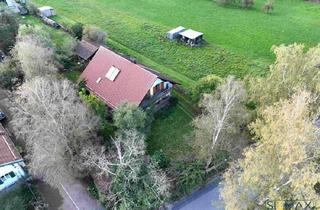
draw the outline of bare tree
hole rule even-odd
[[[25,73],[26,79],[30,79],[36,76],[42,76],[58,71],[54,65],[54,52],[52,48],[48,48],[44,47],[42,42],[31,36],[27,36],[18,40],[17,44],[16,42],[15,52],[17,59],[20,61],[22,69]]]
[[[319,200],[319,182],[320,178],[319,167],[319,157],[320,135],[319,130],[310,118],[311,114],[310,104],[314,101],[310,93],[302,91],[296,94],[289,100],[283,100],[268,107],[262,112],[260,118],[250,126],[258,142],[249,148],[244,153],[244,158],[232,164],[230,168],[224,174],[224,182],[221,194],[226,204],[225,209],[261,209],[268,198],[270,201],[283,200],[304,200],[308,201]]]
[[[240,133],[240,126],[246,124],[246,120],[248,116],[244,104],[246,97],[246,92],[242,83],[236,80],[232,77],[228,77],[223,84],[218,87],[215,93],[211,94],[205,94],[202,103],[204,110],[203,114],[196,118],[193,122],[196,129],[195,134],[195,148],[197,149],[199,158],[207,161],[206,169],[207,171],[211,170],[210,166],[212,162],[212,158],[217,149],[228,149],[235,137],[235,133]]]
[[[137,174],[139,173],[139,169],[144,160],[145,150],[144,136],[140,134],[134,130],[126,130],[123,135],[119,135],[116,139],[112,139],[114,147],[114,149],[112,152],[106,153],[105,149],[101,146],[95,148],[87,147],[82,150],[82,156],[86,158],[84,158],[84,164],[88,167],[95,167],[99,169],[100,173],[112,175],[116,175],[115,166],[124,170],[128,170],[127,175],[128,173],[127,179],[138,179]]]
[[[102,176],[106,176],[111,177],[112,180],[109,192],[105,195],[109,205],[116,209],[133,209],[144,208],[151,209],[158,208],[169,196],[169,191],[170,185],[166,174],[157,167],[145,154],[145,137],[135,130],[125,130],[113,140],[114,146],[111,150],[106,151],[100,147],[92,148],[85,148],[82,152],[82,158],[86,166],[97,171]],[[143,199],[150,201],[148,202],[138,202]],[[139,193],[144,193],[144,196],[143,196]]]
[[[88,145],[99,123],[98,119],[92,115],[86,106],[80,101],[72,84],[66,80],[61,81],[53,78],[43,78],[37,77],[23,84],[17,93],[16,102],[16,106],[12,108],[13,118],[12,125],[17,136],[25,141],[29,155],[31,173],[38,177],[42,178],[48,183],[55,187],[62,181],[68,178],[74,177],[74,171],[79,172],[78,163],[78,156],[82,147]]]

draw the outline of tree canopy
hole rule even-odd
[[[231,151],[233,146],[236,146],[240,141],[236,142],[241,131],[241,125],[245,126],[247,122],[248,116],[245,106],[246,95],[246,91],[242,82],[235,80],[234,77],[230,76],[219,86],[216,91],[210,94],[205,94],[201,104],[203,108],[203,113],[194,120],[195,134],[194,147],[199,158],[207,162],[207,171],[212,162],[213,156],[220,150],[227,150]]]
[[[106,151],[103,147],[91,148],[89,147],[83,150],[82,155],[84,162],[84,164],[96,171],[101,176],[110,177],[112,181],[109,186],[109,190],[103,194],[104,200],[111,209],[157,209],[168,199],[169,195],[170,184],[165,173],[159,169],[156,163],[152,162],[145,152],[146,147],[144,135],[134,130],[124,130],[113,139],[113,146]]]
[[[261,111],[267,106],[271,105],[281,99],[289,99],[296,92],[302,90],[307,90],[314,96],[315,100],[312,104],[313,108],[317,109],[320,102],[320,62],[320,44],[306,51],[303,44],[293,44],[288,46],[282,45],[273,48],[276,58],[275,63],[270,66],[270,73],[267,77],[259,78],[253,78],[250,83],[250,95],[253,100],[257,102]]]
[[[35,27],[22,25],[19,30],[19,34],[17,40],[14,52],[16,59],[20,62],[22,71],[24,72],[26,79],[31,79],[37,76],[44,76],[55,72],[58,70],[55,66],[55,54],[52,42],[48,33],[39,27]]]
[[[7,53],[13,47],[15,42],[16,36],[18,32],[19,23],[17,18],[13,13],[8,10],[5,10],[0,12],[0,35],[1,33],[0,40],[0,50],[2,50]]]
[[[308,92],[300,92],[288,100],[282,100],[274,105],[266,108],[262,113],[262,117],[250,126],[257,141],[256,145],[249,148],[244,152],[244,159],[240,160],[232,165],[224,175],[225,180],[222,192],[222,196],[225,201],[226,209],[253,209],[264,204],[268,199],[273,201],[278,200],[319,200],[320,196],[315,189],[320,179],[320,174],[318,168],[320,137],[318,129],[310,118],[310,102],[312,102],[312,98]]]
[[[95,135],[95,131],[99,124],[99,120],[90,112],[86,105],[82,104],[72,84],[66,80],[60,80],[52,78],[37,77],[23,84],[17,94],[15,107],[12,107],[13,118],[12,123],[16,136],[26,141],[30,170],[33,175],[43,178],[45,181],[54,187],[58,187],[61,182],[73,177],[81,171],[78,162],[79,156],[81,149],[88,146],[92,142]]]

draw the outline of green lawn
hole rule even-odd
[[[171,160],[176,160],[185,156],[190,155],[191,148],[190,147],[189,141],[192,129],[191,122],[192,122],[192,118],[186,109],[182,107],[178,102],[177,104],[173,104],[168,108],[161,111],[155,115],[155,120],[152,125],[151,133],[149,137],[147,142],[148,146],[148,151],[151,155],[157,150],[162,150],[166,156]]]
[[[24,210],[31,209],[31,203],[33,199],[33,195],[25,184],[20,184],[18,185],[13,187],[7,191],[3,193],[1,193],[0,198],[1,207],[0,209],[9,210]]]
[[[23,16],[22,20],[21,18],[21,23],[29,25],[39,25],[49,32],[50,34],[54,44],[58,46],[61,46],[69,40],[70,38],[69,34],[67,34],[64,32],[60,30],[55,29],[46,25],[39,19],[32,16]]]
[[[155,62],[160,70],[172,76],[171,72],[178,72],[174,76],[179,78],[179,74],[194,80],[212,73],[222,76],[233,74],[242,77],[248,74],[261,74],[265,73],[267,65],[272,62],[273,55],[270,51],[271,46],[277,44],[299,42],[304,43],[309,47],[319,42],[320,32],[320,6],[300,0],[276,0],[274,6],[276,11],[271,15],[263,14],[260,9],[265,0],[257,0],[254,9],[248,10],[221,7],[211,0],[116,0],[54,0],[32,0],[41,5],[49,5],[55,7],[60,19],[68,23],[77,21],[87,24],[97,25],[108,32],[110,40],[108,44],[112,47],[119,44]],[[192,49],[166,40],[165,35],[166,31],[179,25],[205,32],[205,37],[209,44],[205,47]]]
[[[75,83],[77,82],[80,76],[81,72],[77,71],[68,71],[64,73],[64,76],[69,80]]]

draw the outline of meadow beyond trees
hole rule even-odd
[[[119,1],[105,0],[94,0],[88,1],[81,0],[77,1],[50,1],[50,5],[56,9],[58,16],[54,18],[61,23],[71,25],[77,22],[96,26],[108,33],[107,45],[120,51],[125,54],[136,57],[138,61],[166,74],[187,86],[199,79],[209,74],[220,76],[234,75],[241,78],[248,74],[259,75],[266,73],[268,66],[274,58],[270,50],[273,45],[300,43],[304,43],[307,47],[314,46],[318,43],[320,35],[320,29],[318,25],[320,5],[298,0],[294,0],[289,3],[285,1],[275,1],[273,13],[269,15],[261,11],[261,7],[265,4],[265,0],[256,0],[252,9],[244,9],[223,7],[213,1],[203,0],[159,0],[155,1],[143,0],[132,1],[128,0]],[[191,49],[183,45],[168,41],[165,37],[167,31],[180,25],[202,32],[207,43],[204,47]],[[47,0],[32,0],[41,6],[48,4]]]

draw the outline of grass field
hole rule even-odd
[[[259,75],[265,73],[267,65],[272,62],[273,55],[270,50],[272,45],[284,43],[288,44],[295,42],[304,43],[309,47],[319,42],[320,32],[320,6],[300,0],[277,0],[274,5],[275,9],[272,15],[263,14],[260,9],[264,1],[257,0],[253,9],[249,10],[222,7],[210,0],[125,0],[87,0],[33,0],[36,4],[53,6],[57,11],[59,19],[69,23],[77,21],[87,24],[96,25],[108,32],[110,38],[109,45],[119,44],[142,55],[158,64],[158,70],[168,73],[168,69],[194,80],[212,73],[221,76],[232,74],[242,77],[248,74]],[[179,25],[204,32],[208,45],[202,48],[191,49],[187,47],[165,39],[165,32]],[[179,78],[179,74],[174,76]],[[162,67],[167,69],[163,71]]]

